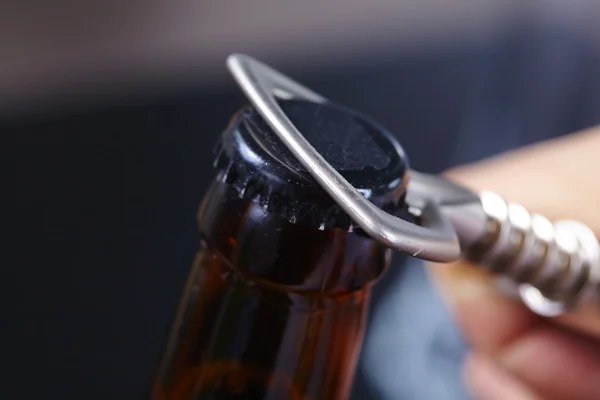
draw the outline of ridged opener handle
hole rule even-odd
[[[485,215],[485,232],[476,242],[463,246],[463,256],[487,268],[494,273],[508,277],[519,285],[519,293],[524,302],[537,313],[549,316],[557,315],[590,300],[598,301],[600,290],[600,247],[594,233],[585,225],[576,221],[562,220],[552,223],[544,216],[530,213],[521,205],[507,202],[497,194],[485,191],[479,195],[482,209]]]

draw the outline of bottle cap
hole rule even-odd
[[[281,215],[293,223],[310,223],[320,228],[331,227],[349,229],[354,226],[347,216],[290,152],[256,110],[248,105],[236,114],[217,143],[215,165],[220,170],[221,178],[227,183],[234,186],[240,196],[258,203],[267,211]],[[407,157],[397,140],[382,126],[354,111],[330,102],[318,103],[299,99],[277,100],[280,106],[290,120],[311,144],[338,172],[375,205],[389,212],[393,212],[402,204],[406,190],[408,165]]]

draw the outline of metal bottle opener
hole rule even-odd
[[[475,193],[439,176],[410,171],[406,201],[409,212],[418,218],[419,225],[403,220],[380,209],[369,201],[333,168],[327,162],[303,136],[288,118],[277,103],[276,98],[296,98],[321,103],[328,102],[325,98],[247,55],[235,54],[228,57],[227,65],[234,78],[253,105],[289,150],[342,209],[371,237],[392,249],[426,260],[440,262],[452,262],[462,257],[512,281],[519,297],[533,311],[544,316],[556,316],[584,303],[593,302],[600,306],[600,245],[593,232],[585,225],[576,221],[566,220],[553,223],[541,215],[531,214],[522,206],[507,202],[495,193],[489,192]]]

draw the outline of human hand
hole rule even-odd
[[[431,265],[429,269],[432,277],[451,309],[472,350],[465,363],[464,375],[467,388],[477,400],[600,400],[600,305],[595,309],[586,309],[553,319],[544,319],[534,315],[518,302],[500,293],[495,287],[491,276],[465,261],[461,261],[453,265]],[[600,238],[600,127],[559,139],[532,146],[472,165],[455,169],[445,174],[451,179],[475,190],[492,190],[510,201],[522,204],[531,212],[539,213],[554,221],[561,219],[575,219],[587,224]]]

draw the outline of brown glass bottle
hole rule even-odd
[[[236,116],[219,141],[216,164],[219,171],[200,207],[198,215],[202,242],[186,285],[151,391],[151,400],[258,399],[345,399],[348,395],[362,341],[371,286],[383,273],[388,263],[389,250],[356,230],[348,219],[282,146],[253,109],[246,108]],[[300,101],[287,101],[282,105],[292,120],[317,149],[356,186],[362,189],[379,205],[390,209],[397,206],[403,197],[406,162],[397,145],[380,127],[340,107],[316,105]],[[357,153],[361,161],[345,160],[334,152],[347,151],[353,140],[343,137],[349,134],[364,145]],[[322,107],[319,118],[312,118],[316,107]]]

